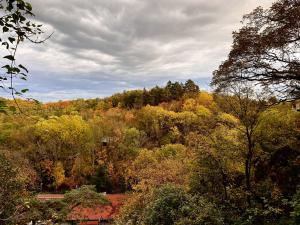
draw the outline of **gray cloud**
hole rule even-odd
[[[259,5],[269,6],[272,0],[166,0],[56,0],[47,1],[41,0],[31,0],[38,21],[45,24],[45,28],[48,33],[54,31],[54,35],[44,44],[37,46],[30,44],[25,44],[19,53],[19,58],[32,70],[32,78],[27,84],[34,91],[30,93],[45,101],[69,98],[103,96],[125,89],[160,84],[168,80],[181,80],[192,78],[197,80],[206,87],[212,72],[226,56],[229,50],[231,42],[231,32],[240,26],[239,22],[244,14],[249,12]]]

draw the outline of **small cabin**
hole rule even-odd
[[[110,143],[115,141],[115,138],[111,137],[102,137],[101,139],[101,143],[102,147],[107,147],[109,144]]]
[[[105,147],[108,145],[108,138],[107,137],[103,137],[101,140],[102,146]]]

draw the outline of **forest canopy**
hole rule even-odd
[[[6,99],[2,99],[7,107],[5,113],[0,114],[0,143],[2,166],[6,167],[1,183],[7,182],[7,175],[12,181],[10,207],[6,207],[0,218],[6,220],[25,195],[30,199],[31,193],[40,192],[65,193],[79,186],[94,185],[94,191],[112,193],[131,193],[115,224],[276,224],[290,224],[298,220],[297,214],[299,175],[300,170],[299,133],[300,114],[291,103],[273,103],[274,99],[256,99],[253,90],[242,86],[235,95],[213,94],[200,90],[194,82],[188,80],[185,84],[169,82],[164,87],[124,92],[102,99],[63,101],[37,105],[29,101],[18,100],[18,104],[27,115],[21,115],[9,108],[14,102]],[[59,213],[63,219],[66,202],[57,202],[46,212],[44,206],[31,202],[33,208],[41,214],[45,213],[53,220],[53,213]],[[21,206],[18,210],[28,216],[30,211]]]

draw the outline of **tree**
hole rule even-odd
[[[194,83],[194,81],[193,81],[190,79],[186,81],[184,85],[184,92],[189,95],[192,96],[195,94],[197,94],[199,91],[199,86]]]
[[[168,100],[165,92],[165,89],[158,86],[156,86],[149,91],[151,101],[151,105],[157,105],[164,101],[167,101]]]
[[[17,178],[17,171],[12,167],[10,163],[4,155],[0,152],[0,224],[14,224],[13,222],[19,215],[22,209],[22,199],[24,191],[23,185]]]
[[[107,169],[105,165],[100,165],[97,169],[94,175],[91,175],[88,179],[89,184],[93,185],[95,186],[97,191],[100,192],[106,192],[110,193],[112,190],[112,185],[111,180],[108,173]]]
[[[36,198],[37,197],[31,197],[33,198],[29,198],[25,199],[25,202],[22,213],[17,219],[14,224],[27,224],[31,222],[34,225],[39,224],[38,221],[47,222],[59,222],[64,221],[68,213],[67,206],[62,200],[57,200],[41,201]]]
[[[65,171],[63,165],[60,161],[58,161],[55,166],[53,170],[53,176],[55,179],[55,183],[56,189],[64,182],[65,178]]]
[[[66,193],[63,200],[68,206],[71,210],[74,208],[79,206],[84,207],[93,207],[97,205],[109,205],[110,203],[104,195],[100,193],[97,193],[96,190],[95,186],[84,185],[79,188]]]
[[[213,99],[214,100],[212,95],[207,92],[200,92],[196,98],[197,103],[206,107],[210,107],[213,103]]]
[[[184,88],[182,84],[178,82],[173,83],[170,81],[166,84],[165,90],[169,95],[169,100],[175,99],[173,100],[179,100],[182,96],[184,93]]]
[[[237,118],[238,118],[241,125],[240,130],[241,131],[242,149],[244,154],[245,164],[245,185],[247,193],[247,201],[249,206],[251,206],[252,188],[252,176],[253,160],[257,143],[256,134],[260,120],[260,116],[267,107],[266,102],[263,94],[259,95],[253,91],[253,89],[247,84],[236,84],[236,86],[227,88],[227,96],[220,101],[219,103],[225,112],[233,114]]]
[[[281,104],[275,105],[269,108],[261,114],[259,126],[257,128],[256,137],[260,145],[264,151],[269,153],[273,152],[277,149],[288,146],[296,150],[300,143],[300,132],[298,124],[300,120],[300,116],[298,111],[292,109],[291,103],[285,103]]]
[[[0,28],[3,34],[0,38],[0,44],[8,53],[3,57],[6,61],[5,65],[1,65],[1,70],[0,81],[1,83],[0,88],[1,88],[9,92],[14,99],[16,95],[20,95],[28,91],[28,89],[16,90],[14,84],[13,79],[18,78],[23,80],[27,80],[28,71],[26,67],[20,64],[18,65],[16,62],[16,54],[20,43],[26,40],[35,43],[40,43],[46,40],[38,40],[38,36],[44,32],[40,29],[42,25],[34,23],[29,17],[35,16],[32,11],[32,7],[30,3],[26,1],[22,0],[0,0],[0,9],[1,13],[0,22]]]
[[[296,99],[300,98],[300,62],[299,58],[300,44],[300,2],[297,0],[279,0],[272,4],[270,9],[264,9],[260,7],[256,8],[252,13],[244,16],[244,26],[237,32],[233,32],[233,44],[227,60],[220,65],[218,69],[214,73],[212,84],[216,86],[219,90],[229,86],[235,82],[242,81],[250,81],[267,88],[273,93],[277,94],[283,99]]]
[[[153,199],[149,204],[145,210],[145,224],[150,225],[154,225],[158,224],[165,225],[175,224],[175,223],[180,217],[181,211],[183,207],[187,204],[188,199],[183,190],[174,186],[169,185],[165,185],[165,186],[155,189]]]
[[[196,148],[198,153],[197,155],[198,161],[193,171],[193,175],[194,179],[191,180],[191,188],[195,191],[204,195],[209,196],[215,201],[219,201],[223,204],[230,199],[236,190],[234,190],[234,179],[242,174],[243,170],[243,160],[242,153],[239,148],[239,133],[236,127],[231,127],[219,124],[216,128],[208,132],[207,136],[203,136],[197,137],[198,141]]]
[[[177,185],[186,187],[188,184],[192,166],[191,167],[192,162],[195,157],[193,153],[182,145],[178,144],[169,144],[157,149],[150,150],[146,149],[141,150],[137,158],[133,161],[131,166],[127,169],[128,171],[128,181],[132,186],[134,190],[146,190],[153,187],[158,187],[164,184],[168,183],[172,183]]]
[[[147,106],[142,108],[139,112],[137,116],[137,125],[139,129],[144,131],[147,135],[147,136],[152,142],[152,144],[161,143],[162,143],[169,140],[163,140],[164,138],[168,139],[167,136],[170,130],[170,128],[174,126],[174,122],[176,117],[176,113],[171,111],[165,110],[161,107],[155,106],[151,106]]]
[[[137,193],[135,196],[131,197],[130,201],[122,208],[121,214],[115,224],[142,225],[154,225],[158,224],[163,225],[219,225],[224,223],[221,215],[214,204],[201,197],[189,194],[183,189],[171,184],[166,184],[141,195]]]
[[[139,90],[131,90],[133,91],[128,91],[123,93],[123,97],[122,102],[125,108],[131,109],[132,108],[141,108],[143,104],[143,92]]]
[[[74,116],[64,115],[60,117],[52,117],[47,120],[41,120],[33,126],[32,138],[35,142],[34,151],[30,152],[31,160],[37,162],[35,166],[38,171],[43,181],[47,181],[51,182],[52,178],[50,179],[48,172],[55,177],[57,186],[62,180],[64,170],[66,177],[74,179],[80,184],[82,180],[81,178],[88,175],[93,171],[94,159],[92,131],[88,124],[79,116]],[[52,189],[51,188],[53,184],[49,183],[43,183],[44,187]],[[55,164],[60,160],[61,166]],[[54,167],[56,167],[53,174]],[[43,173],[44,170],[47,173]]]

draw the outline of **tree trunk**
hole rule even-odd
[[[249,207],[251,207],[251,191],[252,193],[251,186],[251,169],[253,153],[254,144],[252,142],[251,137],[248,130],[247,131],[247,136],[248,146],[248,150],[246,155],[245,170],[246,187],[247,195],[247,202]]]

